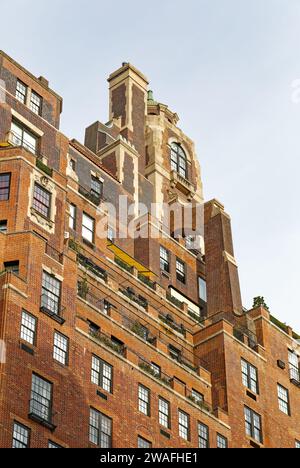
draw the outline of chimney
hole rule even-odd
[[[147,109],[147,96],[148,80],[144,75],[129,63],[123,63],[121,68],[111,74],[108,80],[109,84],[110,102],[110,120],[121,118],[121,135],[134,145],[139,154],[139,169],[142,173],[145,166],[145,124]]]
[[[219,314],[231,322],[236,321],[234,315],[243,316],[243,311],[242,302],[237,264],[234,255],[231,225],[231,220],[228,214],[225,213],[224,208],[217,200],[213,200],[205,204],[205,241],[206,263],[207,294],[208,298],[207,309],[209,317]]]

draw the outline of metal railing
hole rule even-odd
[[[160,371],[158,372],[156,368],[149,362],[143,358],[139,356],[139,366],[141,369],[155,378],[166,385],[171,386],[173,379],[172,377]]]
[[[65,322],[63,315],[65,308],[60,305],[59,301],[52,299],[49,295],[45,294],[44,293],[41,297],[41,303],[40,310],[44,313],[52,318],[61,324]]]
[[[77,254],[77,259],[80,265],[84,267],[84,268],[92,273],[96,276],[106,281],[108,276],[106,271],[93,262],[92,260],[87,257],[86,257],[80,253]]]
[[[39,153],[36,146],[34,146],[30,143],[24,138],[19,138],[21,137],[12,131],[10,131],[8,135],[8,142],[14,146],[17,147],[21,147],[27,150],[32,153],[37,157],[41,159],[45,157]]]
[[[202,399],[197,397],[193,394],[192,390],[188,389],[186,391],[186,397],[202,409],[210,413],[213,413],[213,409],[212,405],[206,402],[204,398],[204,396]]]
[[[155,290],[156,285],[157,284],[149,279],[149,278],[144,275],[140,273],[138,275],[138,279],[146,285],[152,289]]]
[[[138,296],[132,291],[131,293],[130,288],[124,289],[120,288],[119,291],[125,296],[140,306],[146,309],[148,308],[148,301],[144,298],[142,296]]]
[[[180,325],[174,321],[173,317],[169,314],[165,315],[164,314],[160,314],[159,317],[160,320],[167,325],[176,331],[184,336],[186,336],[186,332],[185,328],[182,323]]]
[[[133,267],[129,265],[128,264],[117,257],[115,257],[115,262],[119,267],[128,272],[131,274],[133,273]]]
[[[86,189],[86,188],[80,185],[78,185],[78,192],[88,200],[94,204],[94,205],[99,206],[104,199],[102,194],[96,194],[94,191]]]
[[[167,300],[177,307],[182,310],[184,305],[183,302],[179,301],[178,299],[173,296],[168,292],[166,296]]]
[[[90,328],[89,332],[90,336],[119,354],[124,356],[126,348],[125,345],[121,345],[114,342],[109,335],[106,334],[99,330],[98,331],[92,330]]]
[[[46,400],[42,396],[37,394],[36,397],[33,392],[32,398],[29,402],[29,418],[34,421],[53,431],[57,428],[53,423],[53,419],[54,415],[51,409],[51,402],[47,400],[47,403],[44,403],[40,400]]]

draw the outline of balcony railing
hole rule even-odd
[[[160,320],[167,325],[177,332],[183,335],[184,336],[186,335],[186,331],[182,323],[180,325],[176,323],[171,315],[168,315],[160,314],[159,317]]]
[[[119,267],[128,272],[131,274],[133,273],[133,267],[129,265],[128,264],[117,257],[115,257],[115,262]]]
[[[99,330],[95,331],[90,329],[89,332],[90,336],[111,349],[117,353],[123,356],[124,356],[126,348],[124,345],[120,345],[116,343],[112,340],[110,336],[104,333]]]
[[[32,398],[29,403],[29,418],[34,421],[53,431],[57,428],[53,423],[53,414],[51,413],[51,409],[49,405],[41,402],[42,397],[38,395]]]
[[[167,296],[167,300],[177,307],[182,310],[183,308],[183,304],[184,306],[183,302],[179,301],[178,299],[173,296],[168,292],[166,298]]]
[[[50,317],[61,325],[65,323],[65,319],[63,318],[63,314],[65,310],[65,308],[61,306],[58,302],[53,299],[46,294],[41,295],[41,306],[40,308],[41,312],[42,312]]]
[[[166,374],[160,371],[158,372],[151,363],[140,357],[139,360],[139,365],[140,369],[141,369],[159,381],[168,386],[171,386],[173,379],[173,378]]]
[[[99,194],[97,194],[93,191],[92,190],[88,190],[80,185],[78,187],[78,192],[88,200],[92,203],[97,206],[99,206],[103,200],[103,196]]]
[[[155,290],[156,285],[157,284],[149,279],[151,278],[149,278],[144,275],[140,273],[138,276],[139,280],[143,282],[146,285],[152,289]]]
[[[106,281],[108,276],[106,271],[102,268],[97,265],[90,259],[79,253],[78,252],[77,259],[79,263],[79,264],[92,273],[96,276]]]
[[[144,298],[141,296],[137,296],[134,291],[129,288],[125,289],[120,289],[121,294],[122,294],[137,304],[145,309],[149,308],[148,307],[148,301]]]
[[[189,389],[187,392],[187,398],[191,401],[197,405],[202,409],[210,413],[213,413],[213,408],[211,404],[207,403],[204,399],[205,398],[201,399],[196,397],[195,396]]]

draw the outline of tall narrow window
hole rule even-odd
[[[13,435],[12,448],[24,448],[22,449],[29,448],[30,429],[29,429],[23,425],[16,422],[15,421],[13,428]]]
[[[32,111],[33,112],[38,115],[41,115],[42,111],[42,98],[38,94],[33,91],[31,92],[30,103],[30,108]]]
[[[245,406],[245,420],[246,434],[258,442],[261,443],[263,442],[262,431],[262,427],[261,416],[249,408]]]
[[[190,436],[190,419],[189,415],[184,412],[180,410],[178,411],[179,419],[179,436],[183,439],[188,441]]]
[[[209,447],[209,430],[207,426],[201,423],[199,423],[198,426],[198,434],[199,444],[199,448],[204,449],[208,449]]]
[[[290,415],[290,411],[289,394],[288,390],[279,384],[278,385],[278,396],[279,408],[284,414],[289,415]]]
[[[32,378],[31,398],[30,405],[30,413],[33,415],[38,417],[47,422],[51,422],[52,416],[52,384],[33,373]]]
[[[297,382],[300,382],[300,374],[299,359],[298,355],[294,352],[293,351],[289,351],[289,362],[290,376],[291,380],[293,380]]]
[[[188,174],[187,173],[187,160],[186,155],[184,151],[180,145],[174,142],[171,146],[171,169],[176,172],[181,176],[187,179]]]
[[[37,319],[32,315],[25,311],[22,312],[21,327],[21,333],[20,335],[21,339],[32,345],[34,345],[36,341],[36,329]]]
[[[160,266],[161,270],[166,272],[168,273],[170,272],[170,268],[169,253],[165,248],[161,246],[160,249]]]
[[[97,385],[109,393],[112,393],[112,382],[113,370],[112,366],[107,363],[101,359],[95,356],[92,356],[92,360],[91,381],[96,385]]]
[[[93,176],[91,178],[91,195],[98,199],[101,199],[103,194],[103,182],[98,179],[97,177]]]
[[[5,201],[9,200],[10,190],[10,185],[11,175],[10,173],[6,173],[4,174],[0,174],[0,201]]]
[[[219,434],[217,434],[217,448],[220,449],[227,449],[228,447],[228,442],[227,438],[226,438],[223,436]]]
[[[17,81],[16,92],[16,97],[18,101],[24,104],[26,104],[27,94],[28,88],[24,83],[19,80]]]
[[[34,188],[33,201],[33,209],[37,211],[38,213],[46,218],[50,218],[51,202],[51,193],[49,192],[38,184],[35,184]]]
[[[152,447],[152,443],[143,438],[139,436],[138,439],[138,449],[151,449]]]
[[[159,424],[164,427],[168,429],[170,429],[171,424],[170,415],[170,403],[164,399],[163,398],[159,398]]]
[[[48,273],[44,271],[43,273],[42,286],[42,307],[46,308],[50,312],[54,314],[59,315],[60,310],[61,288],[61,282],[54,277]]]
[[[258,372],[256,368],[243,359],[241,360],[242,374],[243,385],[254,393],[257,394],[259,393],[258,376]]]
[[[22,146],[26,149],[35,154],[36,154],[38,145],[38,137],[34,135],[25,127],[21,124],[13,121],[11,127],[11,135],[12,143],[16,146]]]
[[[70,204],[69,209],[70,212],[69,217],[69,228],[73,230],[76,230],[76,206],[74,204]]]
[[[177,258],[176,265],[176,274],[177,280],[184,284],[186,283],[186,267],[185,263],[178,259]]]
[[[64,365],[68,365],[68,354],[69,342],[68,338],[60,333],[56,332],[54,334],[54,340],[53,357],[55,360]]]
[[[148,416],[150,416],[150,390],[145,387],[141,385],[139,385],[139,411],[145,415]]]
[[[90,427],[89,436],[90,442],[97,446],[101,448],[111,448],[112,444],[112,420],[106,416],[95,409],[91,408],[90,411]]]
[[[83,213],[82,230],[82,235],[83,239],[87,241],[92,244],[94,241],[94,232],[95,220],[89,216],[85,213]]]
[[[199,278],[199,296],[200,300],[206,303],[207,301],[207,288],[206,281],[200,277]]]

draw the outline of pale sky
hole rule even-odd
[[[1,0],[0,48],[35,74],[48,77],[51,87],[65,99],[61,130],[70,137],[83,140],[84,128],[96,120],[108,121],[107,76],[125,61],[131,62],[148,76],[156,99],[169,105],[181,118],[179,125],[195,141],[202,170],[206,199],[218,198],[232,217],[236,255],[239,265],[244,305],[251,308],[253,296],[263,295],[273,314],[300,332],[300,302],[297,295],[300,281],[300,229],[299,208],[300,182],[300,93],[293,86],[300,88],[300,8],[300,0],[153,0],[149,2],[134,0],[108,2],[100,0],[15,0],[11,2]]]

